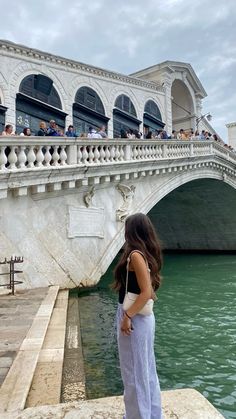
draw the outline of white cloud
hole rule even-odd
[[[190,62],[196,72],[209,95],[204,104],[206,111],[210,110],[214,117],[213,122],[225,135],[224,127],[221,127],[223,120],[236,120],[234,105],[236,101],[236,49],[235,45],[236,33],[236,0],[230,0],[224,3],[220,0],[198,0],[191,2],[187,0],[92,0],[42,0],[38,2],[31,0],[22,0],[18,2],[11,0],[1,0],[1,10],[4,10],[4,16],[1,20],[0,38],[6,39],[80,61],[126,73],[130,73],[162,61],[171,60]]]

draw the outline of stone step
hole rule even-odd
[[[121,419],[124,414],[124,406],[123,397],[117,396],[98,399],[60,404],[52,406],[40,406],[27,409],[20,413],[18,412],[2,415],[0,419],[50,419],[54,418],[59,419]],[[207,399],[197,391],[193,389],[178,389],[180,390],[162,391],[162,400],[163,414],[165,419],[224,419],[221,413],[219,413]]]
[[[24,340],[2,385],[0,391],[0,413],[5,411],[12,412],[18,410],[24,409],[26,401],[36,367],[40,352],[42,348],[57,295],[59,290],[59,286],[53,286],[48,289],[47,294],[40,306],[37,312],[30,328]]]
[[[61,393],[61,402],[64,403],[86,399],[85,376],[84,360],[83,353],[80,326],[79,301],[77,294],[72,294],[68,300],[68,304],[66,328],[65,349],[63,367],[63,375]]]
[[[62,374],[64,353],[66,326],[68,298],[68,290],[60,290],[58,294],[43,344],[42,348],[40,352],[32,383],[26,402],[26,407],[30,407],[44,405],[56,404],[60,403]]]

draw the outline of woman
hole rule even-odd
[[[24,131],[19,135],[22,136],[31,136],[32,134],[30,128],[26,127],[22,130]]]
[[[126,414],[125,419],[162,419],[161,404],[161,398],[159,382],[156,369],[154,350],[155,320],[153,313],[149,315],[138,314],[150,298],[155,299],[155,291],[160,287],[160,271],[162,263],[161,249],[153,226],[149,218],[141,212],[128,217],[125,224],[125,244],[123,254],[115,269],[115,282],[114,287],[119,293],[119,303],[117,315],[117,334],[119,355],[121,372],[124,388],[124,398]],[[124,311],[122,306],[125,296],[126,272],[128,266],[128,291],[139,295],[128,310]],[[128,265],[127,261],[128,257],[130,261]]]
[[[13,126],[11,124],[7,124],[4,129],[4,130],[1,135],[4,136],[13,136],[14,134],[13,130]]]

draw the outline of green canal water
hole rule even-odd
[[[160,382],[162,390],[191,387],[198,390],[227,418],[236,418],[236,255],[196,255],[166,254],[164,258],[163,282],[155,308],[156,322],[155,351]],[[113,264],[96,287],[88,291],[79,291],[80,319],[86,377],[86,389],[88,398],[102,397],[122,393],[122,386],[119,369],[114,324],[117,301],[117,295],[109,289],[112,278]]]

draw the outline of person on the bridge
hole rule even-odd
[[[13,131],[13,126],[11,124],[7,124],[2,132],[2,134],[0,135],[5,136],[11,136],[15,135]]]
[[[42,121],[41,121],[39,125],[39,129],[37,133],[37,136],[46,136],[47,134],[47,129],[46,122]]]
[[[99,138],[101,139],[102,137],[94,128],[90,126],[89,129],[87,136],[89,138]]]
[[[48,129],[47,130],[47,134],[45,135],[50,136],[60,136],[57,130],[57,126],[55,121],[54,120],[50,120]]]
[[[106,126],[104,125],[102,125],[98,131],[98,134],[100,134],[102,138],[108,138],[106,131]]]
[[[155,356],[154,352],[155,318],[152,310],[153,302],[156,298],[155,291],[160,287],[160,271],[162,263],[161,248],[153,226],[149,218],[141,212],[127,217],[125,224],[125,240],[124,251],[115,269],[115,281],[113,288],[119,292],[119,303],[117,313],[117,335],[119,356],[121,372],[124,388],[125,415],[123,419],[163,419],[161,404],[161,395],[159,382],[156,370]],[[130,300],[127,309],[127,296]]]
[[[76,130],[75,132],[74,127],[73,125],[69,125],[68,128],[68,129],[65,134],[67,137],[77,137]]]

